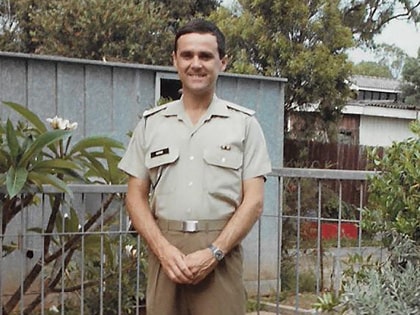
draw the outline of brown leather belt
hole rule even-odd
[[[197,232],[208,231],[221,231],[227,223],[228,219],[218,220],[189,220],[183,221],[160,219],[160,218],[156,220],[158,225],[162,231],[175,231],[191,233]]]

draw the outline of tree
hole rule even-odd
[[[71,0],[66,1],[58,0],[47,1],[21,0],[10,1],[10,11],[2,15],[4,21],[3,30],[0,34],[0,50],[5,50],[29,53],[46,54],[92,59],[130,61],[147,64],[167,64],[171,61],[169,53],[172,48],[172,31],[168,24],[168,12],[161,6],[149,1],[123,1],[89,0],[85,1]]]
[[[406,103],[414,105],[418,108],[420,108],[420,48],[417,54],[417,58],[407,58],[402,72],[403,78],[406,83],[402,85],[403,95]]]
[[[382,43],[377,45],[375,44],[371,47],[371,51],[375,54],[376,60],[375,62],[361,62],[353,67],[353,72],[356,74],[376,76],[396,79],[400,79],[403,67],[405,62],[408,57],[407,53],[400,48],[394,45],[390,45],[385,43]]]
[[[183,21],[197,15],[207,15],[221,4],[219,0],[208,0],[204,1],[192,0],[173,1],[161,0],[157,1],[137,0],[122,1],[112,0],[89,0],[85,1],[71,0],[53,0],[49,1],[21,0],[11,0],[0,6],[0,50],[53,55],[92,59],[127,61],[145,64],[167,65],[171,63],[170,53],[173,47],[173,34]]]
[[[343,23],[350,28],[355,39],[359,44],[363,44],[370,46],[374,44],[374,37],[381,32],[388,23],[396,19],[403,19],[410,20],[416,23],[420,22],[419,7],[420,9],[420,2],[416,0],[385,0],[381,1],[371,0],[353,0],[342,2],[342,13]]]
[[[344,1],[334,0],[299,1],[285,0],[239,0],[239,6],[231,11],[220,6],[220,0],[184,0],[180,1],[156,0],[130,0],[121,2],[116,0],[54,0],[45,2],[32,0],[0,0],[0,50],[62,55],[72,57],[126,61],[159,65],[170,65],[173,34],[184,21],[194,16],[208,16],[218,24],[226,34],[230,47],[231,65],[227,71],[287,77],[288,81],[286,93],[286,112],[314,105],[318,112],[321,123],[330,140],[334,139],[336,122],[340,117],[341,109],[350,93],[348,83],[352,68],[345,51],[359,43],[374,47],[374,39],[392,19],[403,18],[418,22],[420,2],[413,0],[401,0],[383,1],[361,0]]]
[[[282,76],[288,79],[285,102],[286,111],[302,108],[306,106],[315,104],[321,117],[320,121],[325,122],[324,130],[330,130],[330,123],[337,121],[340,115],[340,110],[350,92],[346,81],[351,73],[351,66],[344,51],[353,45],[351,30],[341,23],[341,13],[338,1],[294,1],[272,0],[268,1],[248,0],[240,1],[242,7],[242,12],[228,20],[226,10],[220,9],[211,16],[218,24],[226,34],[230,48],[229,53],[231,57],[231,71],[241,71],[246,70],[250,73],[255,73],[273,76]],[[336,132],[330,132],[330,140],[333,136]]]
[[[408,57],[407,53],[400,48],[394,45],[391,45],[383,43],[376,46],[374,50],[376,55],[379,60],[379,64],[387,67],[391,73],[393,79],[399,79],[401,75],[403,67],[405,62]]]
[[[164,7],[169,9],[170,18],[174,21],[188,20],[199,15],[209,16],[208,15],[220,6],[221,0],[179,0],[175,2],[170,0],[157,0],[153,2],[161,3]]]
[[[385,65],[381,64],[377,62],[367,61],[363,61],[359,63],[354,65],[353,70],[353,74],[360,75],[373,76],[389,78],[393,78],[390,69]]]

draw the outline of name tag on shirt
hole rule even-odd
[[[167,154],[169,154],[169,148],[163,148],[165,149],[156,150],[158,151],[151,152],[151,158],[153,158],[161,156]]]

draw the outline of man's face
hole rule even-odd
[[[183,85],[182,88],[184,94],[189,93],[197,95],[210,93],[214,93],[216,81],[219,73],[225,70],[227,62],[227,57],[220,58],[218,51],[218,47],[216,37],[211,34],[189,33],[178,38],[177,47],[177,51],[173,53],[173,63],[177,70],[181,81]]]

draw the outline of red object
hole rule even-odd
[[[321,238],[325,240],[330,239],[338,239],[338,231],[339,223],[321,223]],[[358,235],[358,228],[355,223],[351,223],[345,222],[347,223],[341,223],[340,227],[341,231],[340,236],[343,238],[353,239],[357,239]],[[306,222],[302,224],[302,228],[301,232],[302,232],[304,238],[311,239],[316,239],[318,235],[317,231],[318,231],[318,222]]]

